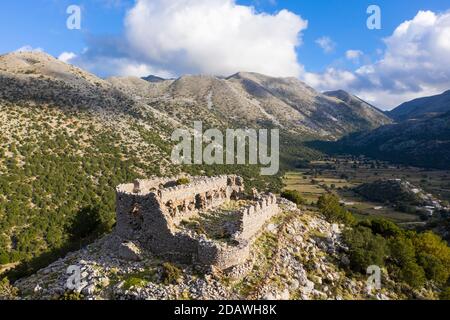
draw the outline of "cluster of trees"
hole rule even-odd
[[[8,149],[2,152],[11,154],[3,164],[3,171],[0,177],[0,264],[22,262],[21,273],[26,274],[51,262],[66,251],[75,249],[99,235],[110,230],[114,223],[115,199],[115,185],[137,178],[136,169],[140,164],[137,159],[124,157],[121,149],[116,144],[118,137],[111,133],[99,133],[88,146],[80,146],[81,136],[71,135],[62,130],[51,136],[45,128],[41,128],[42,133],[36,141],[23,141],[17,144],[11,144]]]
[[[364,272],[368,265],[376,265],[387,268],[390,276],[395,279],[406,283],[414,288],[420,288],[430,281],[445,292],[449,288],[450,262],[450,246],[437,235],[429,231],[422,233],[400,229],[396,224],[386,220],[362,221],[344,233],[344,238],[350,249],[351,269],[358,272]]]
[[[343,238],[349,249],[350,267],[352,271],[365,274],[367,267],[371,265],[375,265],[386,268],[391,278],[407,284],[413,288],[422,288],[428,283],[440,289],[442,298],[449,298],[450,286],[450,246],[437,235],[430,231],[419,233],[415,231],[402,229],[394,223],[385,219],[378,219],[356,222],[352,214],[340,205],[338,196],[331,194],[323,194],[317,204],[320,211],[328,221],[344,223],[349,227],[344,230]]]

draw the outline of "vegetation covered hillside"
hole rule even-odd
[[[450,90],[449,90],[441,94],[429,97],[425,97],[416,99],[402,104],[393,110],[387,113],[391,117],[396,121],[401,122],[406,120],[417,119],[423,119],[446,113],[450,111]]]
[[[450,169],[450,112],[446,114],[423,120],[402,122],[398,124],[387,125],[371,131],[352,134],[336,142],[317,142],[310,145],[327,152],[344,154],[365,155],[375,159],[386,160],[395,163],[405,164],[419,167],[441,169]]]
[[[117,89],[111,84],[74,67],[65,64],[45,54],[29,52],[0,56],[0,158],[0,273],[14,267],[11,277],[18,278],[48,264],[68,251],[76,249],[110,230],[114,223],[115,211],[115,188],[118,184],[155,175],[169,176],[183,171],[194,174],[202,173],[211,175],[231,172],[228,166],[192,167],[173,166],[169,158],[174,143],[169,140],[173,130],[181,126],[179,122],[152,109],[132,95]],[[260,188],[277,188],[280,184],[278,176],[263,180],[257,166],[235,166],[233,173],[239,173]]]

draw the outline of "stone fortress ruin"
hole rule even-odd
[[[179,178],[156,178],[149,180],[138,180],[133,183],[117,186],[117,217],[116,234],[121,238],[136,242],[144,249],[170,260],[182,263],[212,266],[224,270],[244,263],[249,256],[251,245],[269,219],[280,212],[275,194],[259,194],[253,189],[253,197],[245,197],[243,179],[237,176],[219,176],[217,177],[190,177],[187,184],[181,184]]]

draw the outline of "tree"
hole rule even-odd
[[[426,272],[427,278],[434,281],[439,284],[443,284],[446,283],[450,275],[450,248],[445,241],[444,241],[437,235],[430,231],[413,236],[413,242],[416,249],[416,253],[418,257],[418,262],[422,265]]]
[[[415,257],[415,249],[412,241],[404,236],[401,236],[393,238],[389,241],[390,255],[391,259],[397,266],[402,267],[412,262],[414,263],[416,262]]]
[[[336,195],[329,193],[331,194],[325,194],[321,195],[318,201],[317,205],[321,213],[325,216],[326,220],[332,223],[337,223],[335,222],[350,224],[354,224],[355,220],[351,213],[341,206],[339,199]]]
[[[417,263],[413,262],[408,262],[407,264],[402,267],[400,271],[399,278],[407,283],[411,286],[415,288],[420,288],[421,286],[422,288],[425,283],[426,279],[424,270]]]
[[[370,221],[370,227],[375,234],[379,234],[384,237],[394,237],[399,235],[403,232],[402,231],[396,224],[391,221],[384,219],[375,219]]]
[[[424,269],[425,273],[427,279],[433,280],[436,284],[440,285],[444,285],[447,281],[449,274],[448,266],[446,267],[439,258],[431,254],[424,253],[420,253],[417,260],[419,265]]]
[[[285,198],[285,199],[289,200],[298,205],[303,205],[307,202],[306,201],[302,196],[299,191],[295,190],[287,190],[281,193],[281,197]]]
[[[374,235],[370,229],[362,226],[358,226],[354,228],[346,230],[343,235],[345,243],[349,246],[349,251],[350,265],[351,269],[357,272],[365,273],[368,266],[373,265],[384,266],[385,260],[388,250],[387,243],[385,239],[379,235]]]
[[[447,287],[443,289],[439,297],[441,301],[442,300],[450,300],[450,286],[447,286]]]
[[[390,269],[393,275],[397,278],[413,287],[418,288],[424,285],[426,278],[424,269],[417,264],[415,248],[412,240],[403,235],[399,235],[399,236],[391,238],[389,242],[391,264]]]

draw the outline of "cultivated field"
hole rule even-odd
[[[417,215],[398,212],[393,208],[384,204],[367,201],[351,190],[360,184],[382,179],[404,179],[443,200],[450,200],[450,171],[425,170],[418,168],[399,166],[393,166],[383,162],[376,162],[365,159],[356,159],[341,158],[325,161],[319,161],[311,163],[311,168],[304,169],[288,172],[284,179],[285,189],[298,190],[309,203],[315,203],[322,193],[331,191],[339,195],[345,206],[359,218],[376,217],[383,217],[399,223],[416,223],[421,221]]]

